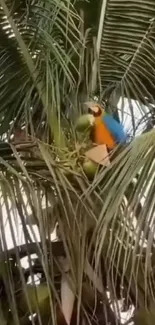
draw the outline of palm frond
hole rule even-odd
[[[117,110],[118,101],[122,96],[122,103],[121,107],[122,115],[122,119],[125,114],[124,105],[124,99],[127,98],[128,106],[128,110],[131,117],[132,127],[135,131],[137,124],[135,117],[138,113],[140,119],[149,111],[153,115],[153,109],[151,103],[154,104],[154,17],[154,1],[139,1],[135,0],[127,3],[120,1],[110,0],[106,2],[104,1],[99,2],[94,8],[91,3],[87,7],[88,15],[96,14],[98,18],[97,27],[94,31],[95,42],[94,47],[96,54],[93,59],[92,67],[93,71],[92,81],[93,85],[93,89],[100,99],[107,100],[111,109]],[[93,21],[93,15],[89,27],[92,27]],[[131,13],[131,6],[132,8],[132,16]]]
[[[92,182],[87,178],[82,167],[84,152],[77,149],[74,121],[79,112],[83,112],[82,103],[85,99],[95,95],[110,102],[113,95],[115,105],[122,96],[122,117],[125,112],[125,100],[127,100],[134,130],[137,124],[133,104],[133,98],[140,113],[138,120],[153,121],[154,99],[153,95],[154,83],[154,25],[153,14],[155,5],[153,1],[132,1],[132,18],[129,3],[112,0],[105,2],[96,2],[95,9],[92,1],[74,1],[80,15],[78,16],[71,1],[19,1],[0,0],[0,33],[1,37],[0,54],[1,134],[10,133],[17,122],[28,128],[27,132],[32,135],[28,142],[17,141],[12,144],[0,143],[0,269],[0,309],[4,312],[0,314],[2,324],[67,324],[82,324],[108,323],[121,325],[120,304],[129,313],[131,306],[135,311],[135,317],[129,319],[136,321],[146,307],[151,311],[154,304],[154,177],[155,134],[154,130],[137,137],[123,148],[118,148],[112,157],[110,166],[98,171]],[[71,309],[67,311],[64,295],[64,284],[71,296]],[[54,141],[48,135],[44,142],[39,140],[44,132],[48,133],[47,122],[54,135]],[[91,88],[95,72],[97,92],[93,93]],[[27,258],[27,269],[23,263],[23,258]]]
[[[9,123],[20,119],[21,124],[33,121],[37,124],[42,119],[46,111],[46,119],[49,114],[49,120],[55,115],[53,106],[58,105],[56,95],[58,91],[57,78],[61,78],[60,89],[64,84],[64,80],[66,80],[66,88],[74,84],[74,79],[72,71],[76,70],[69,53],[71,47],[73,52],[78,53],[74,44],[79,42],[79,33],[75,23],[79,19],[72,5],[70,4],[58,2],[53,0],[48,2],[44,6],[44,1],[31,1],[27,4],[23,1],[17,4],[16,1],[13,6],[11,1],[1,1],[1,7],[0,11],[1,21],[1,50],[0,54],[1,58],[0,62],[1,68],[1,80],[0,84],[1,90],[1,134],[8,131]],[[68,23],[66,24],[66,18]]]
[[[60,257],[67,259],[67,278],[71,289],[75,295],[78,306],[78,318],[83,317],[88,320],[92,312],[86,307],[83,292],[84,284],[88,288],[88,283],[92,286],[97,299],[103,300],[109,319],[120,319],[118,304],[118,299],[125,299],[127,308],[131,305],[144,308],[145,304],[152,305],[154,298],[153,290],[154,284],[154,233],[153,229],[154,219],[154,171],[155,133],[154,130],[137,138],[112,161],[111,165],[99,173],[91,185],[83,174],[74,173],[72,169],[66,171],[62,166],[62,162],[56,163],[50,147],[42,143],[38,143],[38,149],[40,156],[38,163],[32,164],[34,157],[28,159],[18,156],[16,149],[12,147],[15,156],[15,160],[1,159],[1,211],[3,216],[1,223],[2,236],[1,240],[2,248],[1,255],[4,259],[3,249],[6,253],[8,242],[4,228],[4,222],[8,222],[12,242],[15,247],[12,251],[19,267],[21,264],[20,259],[24,251],[18,247],[18,225],[16,236],[13,224],[19,225],[20,220],[26,244],[25,253],[28,257],[30,268],[29,272],[24,273],[32,277],[32,281],[35,286],[34,273],[38,273],[31,261],[32,251],[37,254],[43,281],[47,286],[50,308],[46,316],[54,321],[59,312],[55,312],[55,308],[61,308],[60,291],[61,278],[64,274]],[[21,293],[26,299],[27,317],[33,314],[34,310],[44,320],[39,300],[35,307],[30,299],[28,284],[22,269],[20,269],[20,278],[22,282],[22,289]],[[15,322],[22,322],[17,302],[18,298],[12,286],[11,274],[8,273],[7,295],[12,297],[8,307],[16,311],[13,317]],[[53,227],[58,222],[59,228],[57,242],[50,245],[50,238]],[[37,226],[39,238],[34,230],[34,221]],[[107,289],[110,293],[110,298],[107,297]],[[39,299],[39,290],[35,295]],[[59,284],[55,281],[59,276]],[[102,313],[103,320],[106,314]],[[53,251],[54,244],[57,249]],[[92,309],[94,304],[90,302]],[[48,212],[51,206],[50,215]]]

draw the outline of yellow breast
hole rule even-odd
[[[96,144],[106,144],[109,149],[113,149],[116,145],[116,144],[111,134],[104,124],[102,120],[101,121],[101,117],[97,117],[96,119],[95,117],[95,131],[94,133],[95,139],[94,139]]]

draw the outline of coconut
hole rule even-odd
[[[50,309],[49,300],[49,295],[48,288],[46,284],[40,284],[36,286],[27,284],[26,289],[29,300],[30,305],[33,313],[35,313],[37,312],[37,308],[39,308],[41,315],[42,313],[46,314],[46,313],[48,314]],[[29,309],[25,294],[21,292],[18,298],[19,299],[18,304],[19,304],[19,308],[26,313],[27,312],[29,312]]]
[[[88,178],[92,178],[94,177],[96,172],[97,172],[99,165],[91,160],[86,158],[83,164],[83,170]]]
[[[93,126],[94,122],[94,120],[95,120],[93,115],[89,114],[85,114],[83,115],[82,115],[77,119],[76,124],[75,126],[77,131],[79,132],[83,132],[90,127]]]

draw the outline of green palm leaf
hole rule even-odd
[[[41,247],[37,243],[33,252],[37,253],[44,276],[49,286],[49,295],[52,289],[55,298],[51,306],[52,318],[54,305],[60,302],[57,293],[57,283],[52,284],[50,266],[56,262],[60,278],[62,270],[56,257],[66,255],[70,274],[71,286],[77,295],[80,308],[83,299],[81,290],[84,276],[90,281],[98,292],[103,295],[102,300],[109,302],[104,294],[108,283],[112,303],[116,303],[119,295],[132,302],[135,307],[139,306],[143,308],[147,298],[149,303],[153,301],[153,274],[154,238],[152,227],[154,220],[153,208],[154,204],[154,162],[155,138],[154,130],[149,133],[139,137],[112,162],[111,166],[100,172],[97,177],[91,185],[82,176],[66,177],[61,165],[56,164],[46,146],[42,144],[39,145],[40,153],[40,158],[45,164],[43,169],[38,166],[38,170],[27,162],[23,165],[20,157],[16,156],[17,160],[8,162],[1,160],[4,175],[1,173],[1,189],[3,200],[1,207],[5,207],[10,226],[13,243],[17,248],[17,243],[13,228],[17,210],[23,227],[27,249],[29,253],[29,243],[33,237],[36,242],[36,237],[29,216],[31,212],[38,226],[41,242]],[[56,214],[59,225],[59,239],[63,242],[64,250],[60,250],[57,256],[50,255],[48,261],[47,258],[49,250],[46,239],[50,237],[49,217],[55,221],[55,215],[43,216],[42,203],[42,198],[46,196],[46,210],[48,204],[55,201],[57,206]],[[10,310],[16,309],[15,317],[19,317],[16,302],[17,297],[14,293],[11,281],[8,288],[8,295],[12,294],[15,300]],[[28,310],[28,315],[32,314],[31,307],[33,302],[28,303],[29,299],[26,292],[28,290],[26,282],[23,282],[24,294],[27,298]],[[141,216],[137,218],[136,211],[137,204],[141,204]],[[127,191],[131,182],[135,182],[135,186],[130,186],[130,195],[128,199]],[[28,219],[31,237],[27,234],[26,227]],[[2,235],[3,244],[7,249],[5,234]],[[15,255],[19,265],[20,251]],[[99,268],[103,277],[98,277]],[[147,190],[147,200],[143,201]],[[35,271],[30,267],[30,275]],[[95,257],[96,267],[92,264]],[[42,312],[38,304],[38,313]],[[116,282],[119,287],[116,292]],[[123,288],[121,294],[119,285]],[[135,297],[135,285],[137,293]],[[102,260],[106,267],[101,264]]]
[[[1,72],[0,85],[1,105],[0,109],[1,135],[11,135],[14,127],[19,124],[28,129],[28,133],[37,135],[26,142],[15,145],[0,143],[0,269],[0,318],[4,324],[60,324],[71,318],[61,313],[70,301],[64,300],[63,284],[67,285],[74,301],[71,323],[92,323],[100,320],[104,324],[122,324],[119,304],[122,299],[125,308],[128,312],[131,306],[135,309],[135,321],[137,325],[147,306],[153,318],[152,307],[154,303],[154,175],[155,135],[154,130],[137,137],[116,153],[109,167],[98,171],[92,181],[87,178],[82,168],[84,149],[83,142],[78,150],[80,139],[74,130],[74,121],[83,109],[82,104],[87,98],[95,96],[110,103],[109,110],[116,108],[118,100],[122,96],[122,115],[125,114],[125,100],[129,105],[134,130],[137,124],[134,107],[134,99],[139,110],[138,123],[144,118],[153,121],[154,99],[154,13],[154,1],[137,1],[127,2],[110,0],[106,2],[68,1],[19,1],[0,0],[0,66]],[[54,135],[54,141],[47,136],[45,142],[38,140],[47,129],[47,124]],[[51,242],[54,229],[56,233],[55,242]],[[27,269],[23,263],[23,258],[27,258]]]
[[[68,52],[72,45],[74,53],[76,50],[73,41],[78,42],[78,31],[75,22],[78,18],[72,6],[55,1],[47,3],[44,7],[44,1],[30,2],[28,7],[25,2],[16,3],[12,6],[10,1],[2,1],[1,4],[1,50],[0,54],[1,58],[0,62],[1,68],[1,81],[0,85],[1,93],[1,134],[7,130],[10,122],[19,119],[24,123],[24,120],[31,119],[38,123],[42,118],[44,111],[50,119],[56,114],[53,107],[60,105],[56,94],[60,91],[56,85],[58,76],[61,77],[61,85],[58,86],[62,88],[65,80],[68,86],[74,84],[74,79],[71,70],[75,70]],[[66,18],[68,22],[66,27]],[[13,50],[8,53],[11,48]]]
[[[121,110],[124,115],[124,98],[127,97],[129,109],[132,119],[133,128],[136,128],[135,113],[135,104],[130,100],[133,99],[138,102],[137,108],[139,116],[145,115],[147,111],[142,103],[148,106],[149,111],[153,114],[153,109],[150,103],[154,103],[154,78],[155,74],[154,63],[154,1],[138,1],[136,0],[131,2],[110,0],[108,1],[102,1],[96,6],[94,8],[92,3],[87,9],[90,15],[93,13],[95,22],[95,14],[98,18],[98,29],[94,33],[96,37],[96,60],[94,57],[93,71],[94,71],[92,83],[93,91],[100,89],[101,93],[100,94],[101,98],[107,99],[110,105],[114,105],[115,110],[120,96],[122,97],[122,103]],[[93,15],[91,21],[93,24]]]

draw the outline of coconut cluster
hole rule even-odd
[[[93,115],[91,114],[86,114],[82,115],[77,119],[75,127],[77,132],[85,134],[90,132],[94,124],[94,120],[95,120]],[[84,173],[88,176],[87,177],[92,179],[96,173],[98,169],[98,164],[87,157],[86,156],[83,162],[83,165],[82,165]]]

